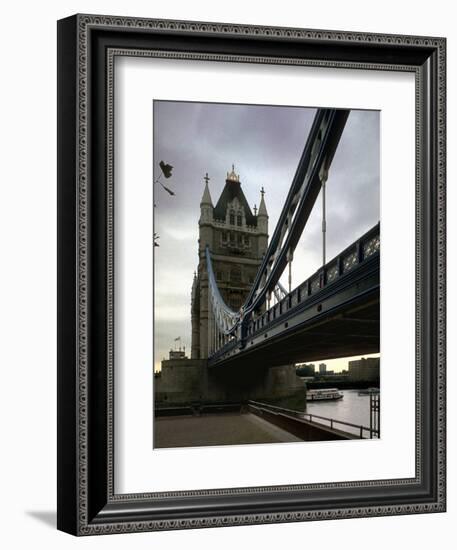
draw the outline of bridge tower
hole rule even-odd
[[[191,358],[196,359],[204,359],[208,357],[213,321],[208,292],[208,281],[205,254],[207,244],[212,255],[214,271],[219,289],[227,305],[237,312],[244,302],[253,283],[260,264],[268,245],[268,216],[262,187],[259,209],[254,206],[254,214],[243,192],[239,176],[232,164],[232,169],[227,175],[224,188],[214,207],[209,188],[209,177],[206,173],[204,190],[200,205],[199,234],[198,248],[199,262],[192,286],[191,314],[192,320],[192,335]]]

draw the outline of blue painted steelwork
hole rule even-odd
[[[349,110],[319,109],[316,114],[286,200],[270,243],[249,295],[243,307],[243,319],[264,304],[267,295],[273,291],[281,276],[288,262],[288,257],[293,253],[303,231],[321,188],[323,182],[326,178],[349,114]]]
[[[236,312],[229,307],[225,302],[219,290],[217,283],[215,274],[212,265],[211,256],[208,245],[205,250],[206,261],[209,285],[208,284],[213,313],[219,332],[226,336],[233,335],[238,327],[242,315],[241,311]],[[283,286],[278,282],[273,292],[279,301],[287,295],[287,293]]]
[[[289,293],[278,303],[247,323],[242,344],[239,337],[228,342],[213,354],[210,361],[212,365],[235,354],[245,347],[247,339],[252,344],[256,344],[261,336],[261,341],[273,337],[273,328],[281,326],[281,331],[286,332],[289,324],[307,308],[312,307],[316,310],[313,316],[320,317],[319,305],[323,299],[323,295],[329,296],[336,295],[344,288],[355,284],[357,288],[350,297],[338,303],[337,308],[347,304],[355,299],[364,299],[364,294],[379,290],[380,223],[378,223],[361,237]],[[374,284],[364,289],[359,282],[361,269],[364,269],[362,278],[368,279],[368,273],[377,273]],[[328,315],[328,310],[322,313]]]
[[[210,252],[208,246],[207,246],[205,251],[209,285],[208,286],[214,316],[220,333],[226,336],[231,335],[235,331],[241,317],[240,312],[233,311],[225,302],[219,290],[216,280],[212,265]]]

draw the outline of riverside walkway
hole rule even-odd
[[[198,416],[180,416],[156,417],[154,427],[154,448],[164,448],[218,445],[234,445],[267,443],[290,442],[302,441],[301,439],[283,429],[252,413],[223,413]]]

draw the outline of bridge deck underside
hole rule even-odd
[[[317,361],[321,360],[375,353],[379,352],[380,348],[379,321],[379,297],[372,296],[371,301],[363,305],[340,312],[336,315],[323,321],[309,324],[290,334],[279,335],[262,345],[220,362],[220,366],[253,367],[273,366],[292,363]]]
[[[379,258],[357,268],[342,282],[338,288],[326,290],[309,302],[298,306],[263,329],[248,337],[244,349],[234,349],[224,356],[210,362],[209,366],[215,368],[236,367],[262,368],[300,362],[306,362],[375,353],[380,350]]]

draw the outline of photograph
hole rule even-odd
[[[175,12],[125,9],[119,4],[117,14],[57,13],[57,115],[53,94],[38,92],[40,117],[49,101],[57,120],[57,136],[47,113],[38,127],[47,139],[32,138],[37,159],[14,163],[12,182],[19,168],[41,166],[41,143],[57,145],[57,255],[57,379],[51,386],[57,393],[57,529],[78,536],[188,530],[177,543],[200,548],[200,532],[208,533],[211,548],[221,538],[211,528],[238,527],[239,541],[222,538],[230,547],[255,543],[266,523],[277,547],[300,522],[314,522],[302,531],[310,544],[319,545],[334,527],[338,543],[358,526],[357,548],[372,542],[374,521],[385,526],[373,544],[394,546],[399,532],[414,539],[416,548],[429,548],[453,523],[446,514],[446,316],[446,147],[447,49],[452,20],[432,11],[411,21],[411,7],[380,10],[376,18],[335,2],[332,10],[315,6],[302,17],[295,8],[261,12],[246,3],[221,9],[183,3]],[[11,185],[27,209],[34,209],[48,225],[56,223],[32,200],[25,200],[23,186]],[[31,260],[20,245],[11,257],[27,258],[22,272],[29,277]],[[10,292],[22,328],[24,317],[15,293]],[[33,177],[28,178],[37,197],[44,192]],[[42,371],[31,358],[31,371],[42,380]],[[13,345],[13,366],[24,346]],[[44,394],[28,383],[29,397]],[[46,276],[35,292],[39,295],[50,280]],[[24,408],[24,423],[30,423],[30,407]],[[36,238],[24,225],[25,241]],[[6,135],[23,137],[30,133],[9,131]]]
[[[266,105],[153,100],[153,150],[150,157],[153,164],[153,278],[154,354],[152,399],[153,449],[275,443],[381,439],[380,268],[381,219],[380,128],[382,111],[287,105]]]

